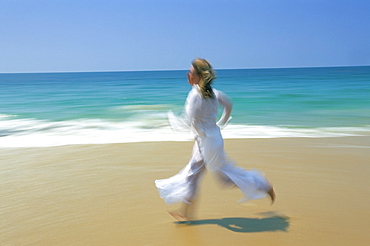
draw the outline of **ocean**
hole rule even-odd
[[[191,88],[187,82],[186,71],[135,71],[131,72],[92,72],[70,73],[36,73],[0,74],[0,148],[43,147],[78,144],[96,144],[162,141],[190,141],[192,137],[189,132],[173,132],[167,121],[167,113],[170,109],[176,114],[181,114],[187,94]],[[217,78],[214,82],[213,87],[228,94],[233,102],[232,120],[222,132],[225,139],[236,138],[318,137],[330,137],[370,135],[370,66],[356,67],[288,68],[260,69],[234,69],[216,70]]]

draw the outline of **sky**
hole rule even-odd
[[[366,0],[203,0],[35,0],[0,0],[0,73],[45,72],[135,71],[140,70],[167,70],[188,69],[192,60],[197,57],[208,59],[216,69],[243,68],[319,67],[332,66],[357,66],[370,65],[370,1]]]

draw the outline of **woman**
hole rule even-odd
[[[204,59],[195,59],[187,75],[189,84],[193,87],[186,100],[184,116],[177,118],[170,112],[169,119],[171,126],[175,129],[186,127],[190,129],[194,136],[195,142],[192,157],[186,167],[177,174],[167,179],[157,180],[155,182],[161,196],[167,204],[172,204],[182,202],[184,205],[183,211],[175,212],[170,212],[170,214],[179,220],[190,220],[197,190],[198,184],[205,170],[208,169],[216,173],[225,184],[238,187],[242,191],[245,196],[245,200],[258,199],[270,196],[273,204],[275,198],[275,194],[271,184],[262,174],[257,171],[247,171],[235,165],[232,161],[228,159],[224,151],[224,144],[220,129],[226,125],[231,117],[232,103],[226,95],[220,91],[211,88],[211,84],[215,77],[215,73],[208,61]],[[224,110],[220,120],[217,122],[218,104],[223,106]]]

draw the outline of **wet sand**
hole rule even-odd
[[[225,147],[230,157],[241,167],[261,169],[273,183],[277,194],[276,203],[271,207],[268,199],[247,202],[241,204],[237,202],[242,196],[238,189],[223,189],[209,171],[202,182],[195,221],[187,224],[176,223],[165,210],[178,208],[166,206],[154,186],[154,180],[168,177],[178,172],[187,162],[191,154],[192,142],[162,142],[123,144],[70,146],[18,149],[0,149],[0,245],[247,245],[370,245],[370,239],[370,178],[370,137],[345,137],[339,138],[243,139],[225,141]]]

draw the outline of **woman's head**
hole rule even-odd
[[[189,76],[188,74],[189,83],[198,84],[201,90],[203,97],[208,98],[213,98],[213,93],[211,85],[212,81],[216,78],[216,74],[208,60],[197,58],[192,62],[192,66]]]

